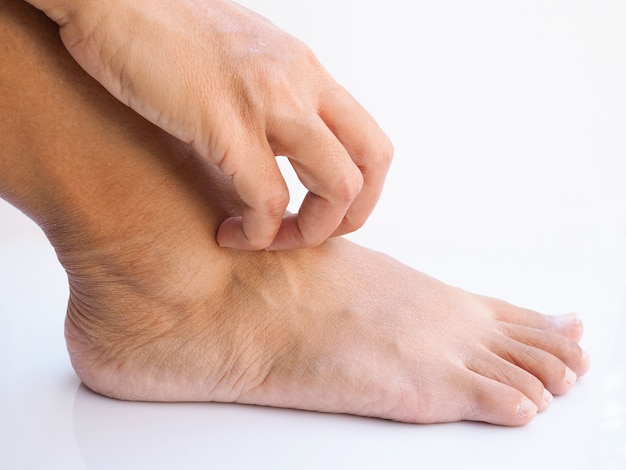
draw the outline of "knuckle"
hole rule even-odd
[[[291,37],[291,39],[288,43],[288,47],[291,49],[293,56],[297,58],[296,60],[301,61],[305,64],[316,67],[316,69],[319,65],[319,62],[315,54],[311,48],[303,41],[295,37]]]
[[[213,152],[206,152],[210,157],[210,161],[218,167],[223,174],[230,177],[236,174],[240,166],[240,159],[237,152],[233,146],[223,146],[219,145]],[[198,141],[194,141],[195,144]]]
[[[355,199],[362,189],[364,181],[363,176],[356,168],[355,170],[346,175],[342,176],[336,180],[333,186],[333,194],[335,199],[346,205],[350,204]]]
[[[283,188],[279,188],[277,189],[269,190],[264,194],[264,198],[262,202],[261,210],[271,218],[277,218],[283,216],[290,200],[289,194],[287,190]]]
[[[369,153],[371,156],[371,162],[375,167],[380,168],[388,169],[390,166],[395,152],[394,147],[390,139],[383,133],[380,141],[374,146],[370,148]]]
[[[369,145],[367,149],[368,164],[367,166],[373,169],[382,169],[387,170],[391,165],[395,150],[391,141],[381,130],[381,137],[377,140]]]
[[[299,226],[300,238],[300,246],[303,248],[310,248],[315,247],[323,243],[331,234],[331,233],[320,229],[319,225],[313,225],[310,220],[309,223],[304,226]]]

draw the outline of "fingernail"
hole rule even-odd
[[[576,375],[571,369],[567,368],[566,367],[565,381],[567,385],[571,385],[577,380],[577,376]]]
[[[537,406],[533,402],[528,399],[523,399],[520,403],[518,407],[518,416],[523,417],[534,417],[537,413]]]
[[[544,389],[543,396],[544,403],[547,405],[551,403],[553,399],[553,395],[546,389]]]

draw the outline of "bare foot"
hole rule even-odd
[[[565,394],[590,364],[576,343],[582,332],[580,321],[570,316],[552,318],[449,287],[388,257],[338,239],[312,251],[292,253],[240,253],[207,250],[205,232],[191,233],[168,217],[167,224],[173,231],[163,239],[156,237],[140,251],[131,240],[125,239],[117,256],[83,256],[99,261],[70,276],[72,291],[66,333],[73,362],[84,383],[97,392],[124,399],[158,401],[227,401],[372,416],[421,423],[475,420],[507,425],[525,424],[551,403],[551,394]],[[170,243],[178,237],[185,243]]]
[[[0,155],[0,193],[35,219],[46,232],[67,272],[71,289],[65,333],[72,363],[85,385],[100,393],[127,400],[236,402],[361,415],[421,423],[474,420],[506,425],[523,425],[548,406],[553,394],[564,394],[589,367],[589,360],[578,345],[583,326],[575,316],[549,317],[447,286],[388,257],[337,238],[315,249],[292,252],[241,252],[218,248],[214,241],[217,228],[226,217],[238,214],[242,208],[229,183],[188,149],[119,105],[78,69],[59,44],[54,26],[22,3],[0,1],[0,35],[7,46],[0,52],[4,65],[0,79],[0,106],[12,113],[12,120],[0,120],[0,132],[6,140],[4,156]]]

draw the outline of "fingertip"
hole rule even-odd
[[[220,247],[250,251],[264,250],[271,242],[271,240],[265,240],[260,238],[256,239],[252,239],[246,235],[243,225],[243,217],[240,216],[236,217],[231,217],[223,221],[218,230],[216,236],[216,241]]]
[[[298,221],[298,214],[291,214],[284,217],[275,238],[272,242],[266,249],[266,251],[283,251],[310,248],[319,244],[324,240],[318,242],[305,239],[300,229]]]
[[[236,233],[238,232],[238,228],[241,224],[241,217],[230,217],[222,222],[218,229],[216,236],[216,241],[220,247],[225,248],[238,248],[236,241]]]

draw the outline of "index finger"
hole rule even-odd
[[[250,145],[243,146],[241,152],[224,157],[232,162],[233,169],[228,169],[229,163],[223,161],[220,167],[224,173],[230,174],[234,188],[245,205],[241,216],[231,217],[223,221],[218,230],[216,237],[218,244],[223,247],[247,250],[257,250],[266,248],[272,243],[278,231],[289,201],[289,192],[273,154],[266,141],[266,146],[260,144],[256,146]]]
[[[309,190],[302,203],[297,215],[284,217],[275,239],[268,249],[275,250],[304,248],[319,245],[335,232],[344,219],[346,213],[361,190],[363,182],[363,177],[360,170],[350,157],[345,148],[316,114],[306,124],[295,122],[283,129],[279,146],[288,157],[301,182]]]

